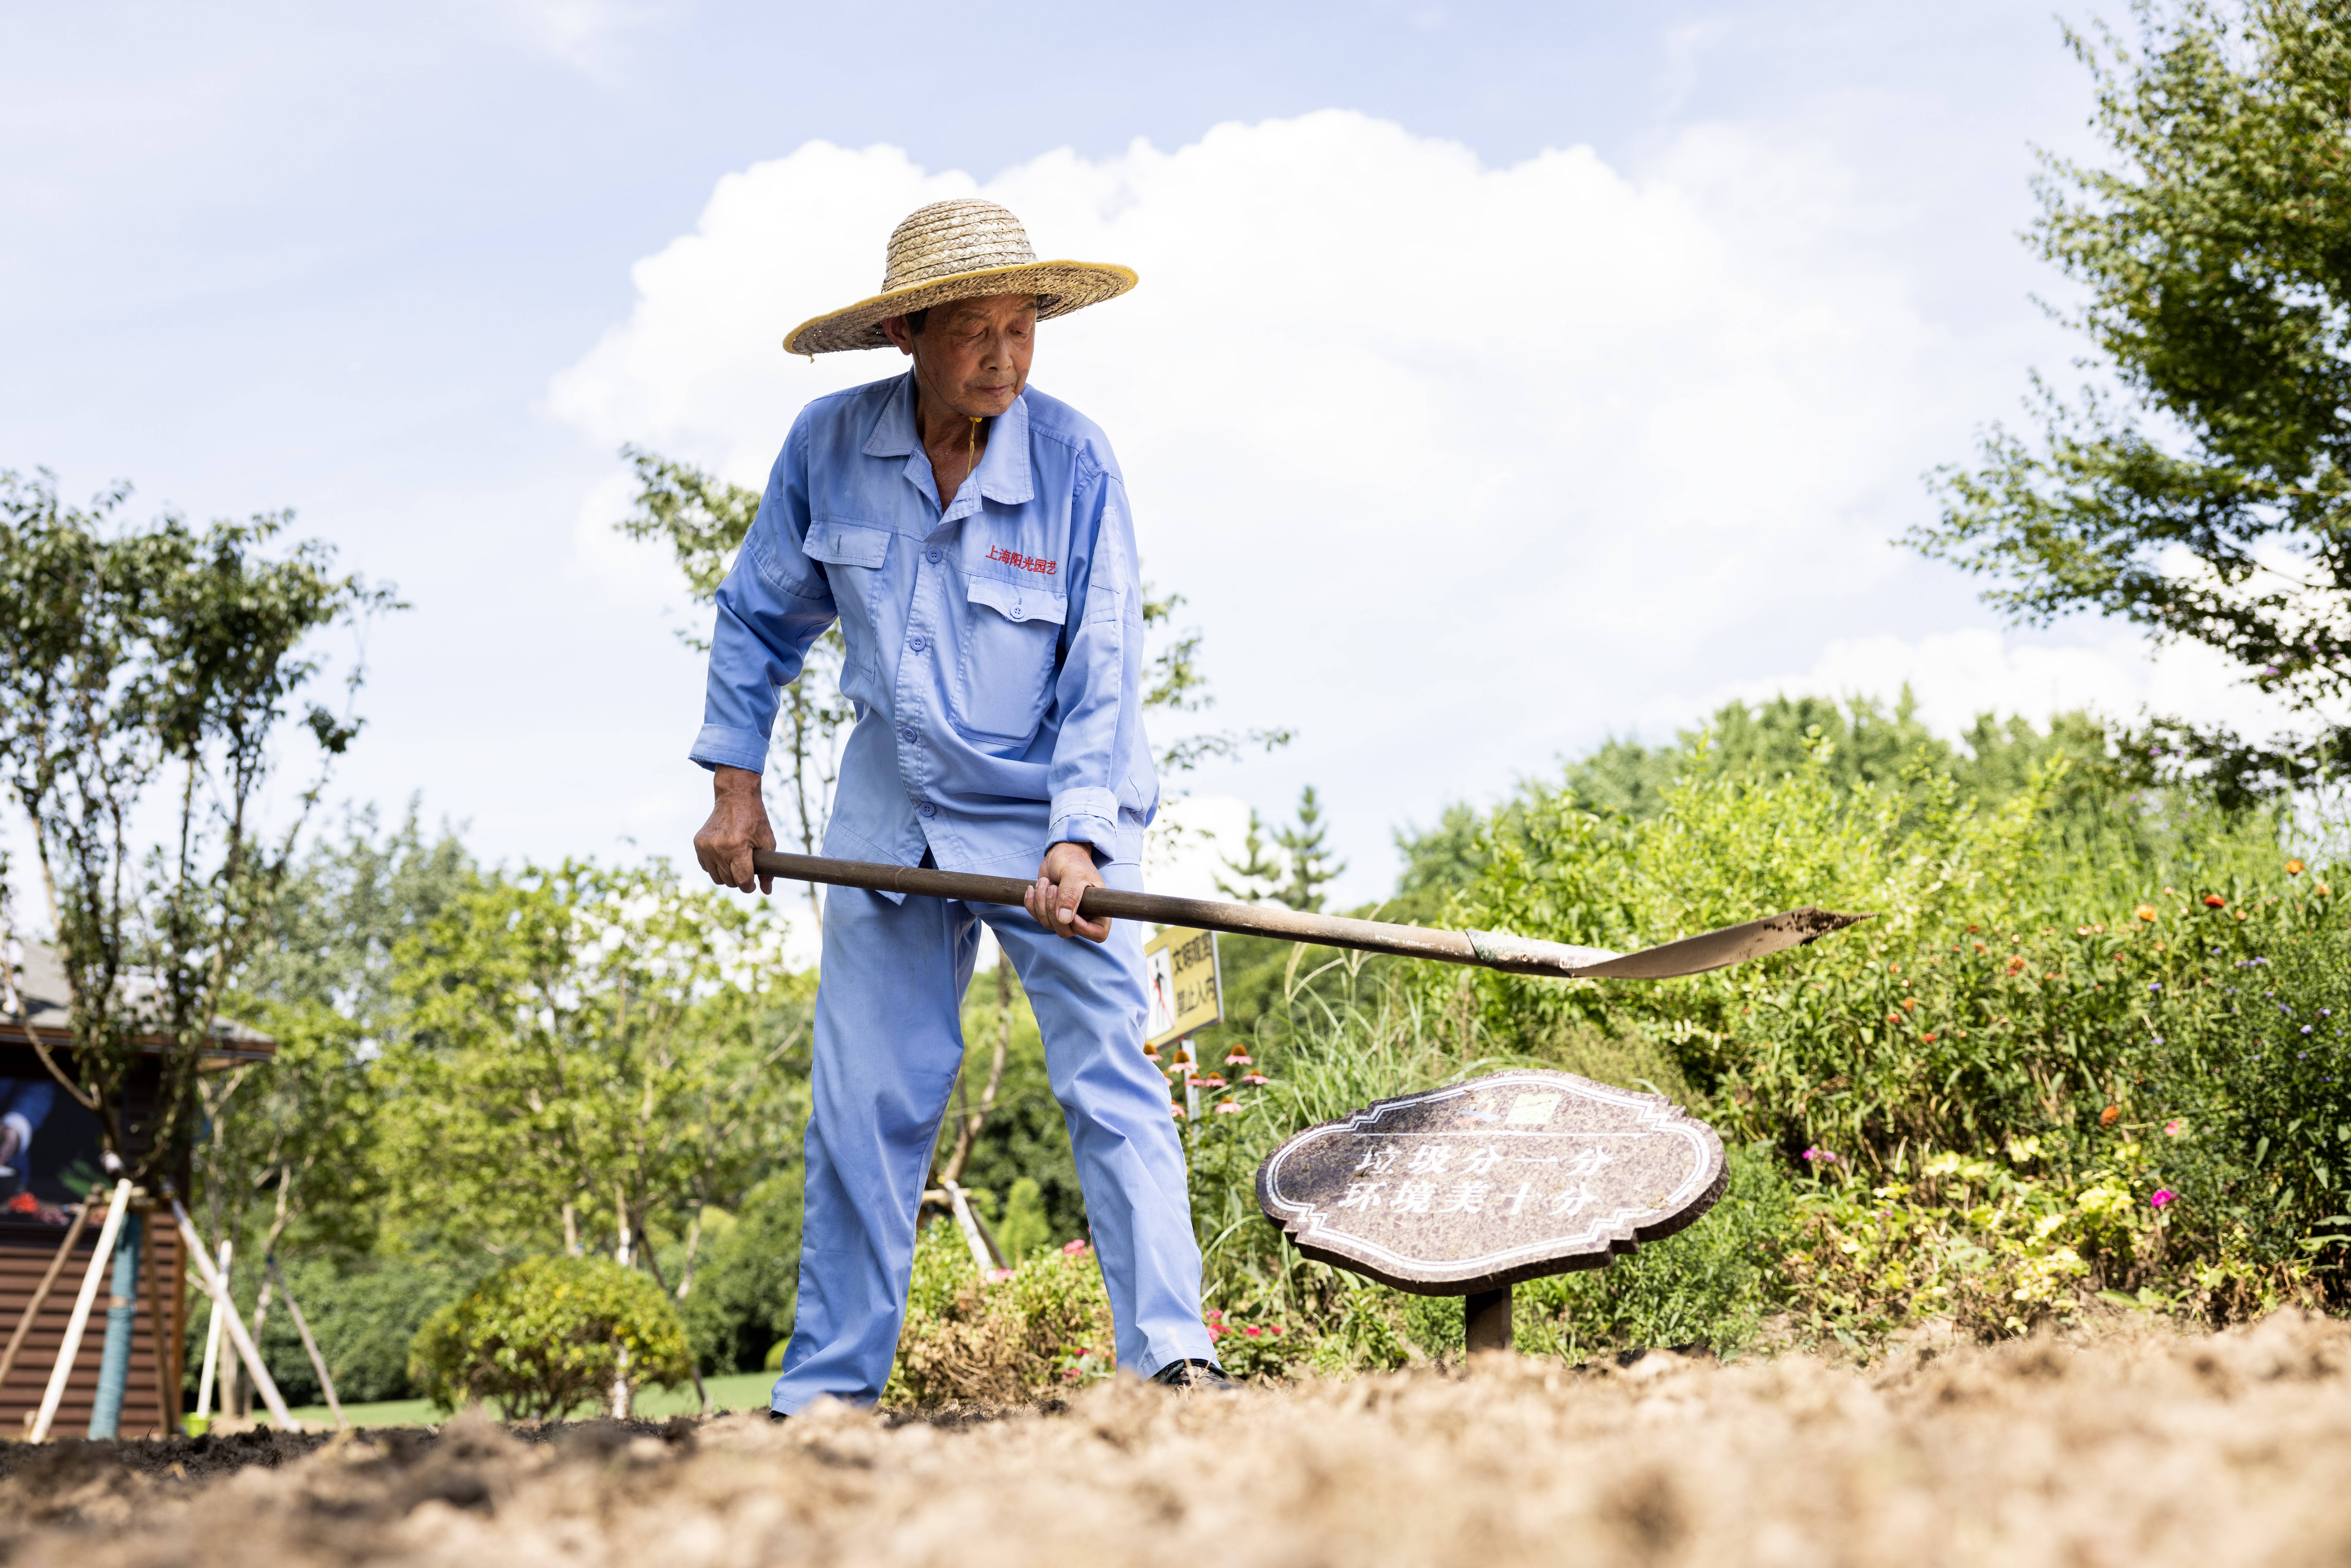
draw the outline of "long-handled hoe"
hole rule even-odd
[[[1278,907],[1094,888],[1088,889],[1079,904],[1081,915],[1149,921],[1176,927],[1283,938],[1310,944],[1475,966],[1512,973],[1574,978],[1668,978],[1697,974],[1796,947],[1868,917],[1805,907],[1625,954],[1477,930],[1447,930],[1299,912]],[[761,851],[752,854],[755,873],[784,879],[986,904],[1019,905],[1034,883],[1017,879]]]

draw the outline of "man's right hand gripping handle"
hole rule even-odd
[[[770,893],[772,877],[752,873],[752,854],[755,850],[773,851],[777,843],[764,807],[759,773],[721,765],[713,770],[714,810],[694,840],[697,862],[716,883],[747,892]]]

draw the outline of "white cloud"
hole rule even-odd
[[[1113,158],[1050,153],[988,181],[920,170],[897,150],[812,144],[721,180],[695,230],[635,267],[636,308],[551,386],[552,410],[608,444],[634,439],[760,485],[793,414],[810,395],[897,371],[893,352],[787,359],[778,343],[792,324],[874,290],[889,229],[923,202],[976,193],[1020,214],[1040,254],[1127,262],[1144,279],[1133,296],[1046,327],[1034,380],[1107,428],[1127,469],[1149,574],[1190,597],[1228,723],[1296,726],[1299,745],[1249,774],[1204,779],[1279,809],[1310,778],[1324,785],[1363,896],[1382,892],[1388,828],[1457,797],[1484,797],[1606,730],[1687,724],[1726,691],[1726,651],[1832,685],[1914,666],[1938,705],[2042,711],[2074,690],[2124,695],[2126,636],[2083,643],[2098,674],[2003,638],[1947,591],[1940,625],[1905,615],[1906,597],[1943,577],[1886,542],[1925,509],[1919,473],[1966,450],[1968,427],[2014,399],[2013,343],[1990,358],[1927,320],[1844,168],[1821,152],[1729,126],[1691,130],[1636,178],[1578,147],[1489,168],[1462,147],[1347,111],[1220,128],[1173,152],[1139,141]]]
[[[533,45],[556,58],[594,78],[609,79],[618,75],[623,44],[631,35],[643,34],[665,22],[679,7],[664,0],[493,0],[492,10]]]

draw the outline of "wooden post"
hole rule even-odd
[[[126,1177],[119,1181],[110,1200],[92,1260],[81,1287],[30,1435],[32,1443],[46,1441],[70,1376],[102,1272],[111,1266],[115,1241],[128,1209],[132,1183]]]
[[[275,1254],[271,1252],[266,1260],[268,1269],[275,1277],[285,1297],[287,1307],[320,1382],[324,1398],[339,1428],[348,1427],[329,1372]]]
[[[1506,1285],[1496,1291],[1472,1293],[1465,1298],[1465,1347],[1469,1354],[1512,1349],[1513,1342],[1512,1289]]]
[[[172,1198],[172,1210],[184,1245],[199,1270],[204,1284],[225,1319],[225,1330],[246,1369],[264,1398],[266,1407],[281,1430],[296,1434],[304,1430],[300,1423],[292,1417],[230,1298],[226,1280],[219,1274],[183,1207],[175,1197]]]

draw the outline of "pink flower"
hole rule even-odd
[[[1088,1242],[1081,1239],[1067,1242],[1062,1249],[1065,1256],[1081,1256],[1091,1250]]]
[[[2178,1195],[2168,1189],[2158,1188],[2151,1196],[2149,1201],[2152,1208],[2159,1211],[2174,1201]]]
[[[1264,1332],[1262,1328],[1258,1326],[1247,1326],[1242,1331],[1247,1337],[1260,1337]]]
[[[2166,1123],[2163,1130],[2166,1135],[2178,1138],[2187,1133],[2187,1125],[2184,1120],[2175,1118]]]
[[[991,1269],[987,1271],[986,1278],[989,1282],[1000,1282],[1013,1279],[1013,1270],[1007,1269]]]
[[[1283,1329],[1277,1325],[1268,1325],[1267,1332],[1272,1335],[1279,1336],[1284,1333]]]
[[[1834,1163],[1838,1158],[1834,1153],[1814,1147],[1808,1147],[1801,1156],[1808,1162]]]

